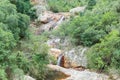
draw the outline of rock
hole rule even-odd
[[[35,5],[39,3],[38,2],[37,0],[31,0],[29,1],[33,4],[31,5]]]
[[[62,15],[48,11],[43,11],[40,15],[39,13],[38,20],[39,21],[43,23],[47,23],[51,21],[55,21],[56,22],[60,20],[62,16]]]
[[[14,76],[16,77],[12,80],[37,80],[27,75],[22,75],[24,76]]]
[[[109,77],[103,74],[99,74],[94,72],[91,72],[86,70],[84,71],[78,72],[80,71],[76,72],[74,71],[72,75],[70,75],[72,76],[66,79],[67,80],[110,80]]]
[[[59,44],[60,44],[60,40],[62,39],[58,38],[52,38],[54,39],[50,39],[47,41],[47,45],[52,48],[58,48]]]
[[[55,25],[54,29],[58,29],[58,28],[65,18],[63,15],[56,24],[56,27]]]
[[[51,48],[49,54],[55,58],[56,60],[58,57],[62,52],[60,49],[53,48]]]
[[[64,56],[65,58],[65,62],[64,66],[67,67],[73,67],[74,68],[80,66],[86,67],[87,65],[87,59],[85,53],[86,49],[87,50],[86,46],[85,48],[81,46],[79,46],[79,47],[71,49],[70,51],[65,52]]]
[[[57,65],[63,67],[64,67],[64,61],[65,63],[64,59],[64,55],[62,54],[61,54],[58,56]]]
[[[56,27],[56,22],[52,21],[48,23],[40,26],[35,32],[36,35],[40,35],[42,33],[46,31],[49,31],[54,28],[55,25]]]
[[[64,80],[110,80],[108,76],[103,74],[99,74],[94,72],[91,72],[87,70],[81,71],[77,71],[73,69],[68,69],[55,65],[48,65],[49,68],[56,71],[59,71],[69,76],[67,79]]]
[[[79,14],[80,12],[84,12],[84,11],[86,7],[87,6],[82,6],[84,7],[78,7],[74,8],[69,11],[71,15]]]
[[[68,12],[60,12],[57,14],[64,16],[66,20],[67,19],[70,19],[70,13]]]
[[[24,78],[24,80],[37,80],[29,76],[25,75]]]
[[[38,18],[38,22],[39,20],[40,22],[45,24],[51,21],[49,19],[47,16],[47,15],[42,16],[41,14]]]

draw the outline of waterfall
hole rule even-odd
[[[87,50],[87,48],[83,48],[82,53],[81,51],[81,56],[83,56],[85,51]]]
[[[62,23],[65,18],[63,15],[59,20],[54,27],[54,29],[58,29],[56,28]]]
[[[61,62],[62,60],[63,54],[61,54],[58,56],[57,65],[60,66],[61,66]]]

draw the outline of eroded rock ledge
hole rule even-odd
[[[110,80],[108,76],[103,74],[99,74],[94,72],[90,72],[89,70],[79,71],[72,69],[68,69],[55,65],[49,64],[48,67],[53,70],[62,72],[63,73],[69,76],[69,77],[64,80]]]

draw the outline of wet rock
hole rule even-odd
[[[64,55],[62,54],[61,54],[58,56],[57,65],[63,67],[64,67],[64,61],[65,63],[64,59]]]
[[[71,49],[70,51],[66,51],[64,54],[65,59],[65,63],[64,66],[67,67],[75,67],[73,68],[80,66],[86,67],[87,65],[87,59],[85,53],[85,51],[88,49],[85,47],[79,46],[79,47]]]
[[[64,21],[65,17],[63,15],[56,24],[56,27],[55,25],[54,29],[58,29],[58,28],[63,21]]]

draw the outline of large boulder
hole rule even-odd
[[[85,47],[79,46],[79,47],[71,49],[71,50],[65,52],[64,55],[65,60],[64,64],[65,62],[64,66],[67,67],[73,67],[73,68],[81,66],[82,67],[86,67],[87,65],[87,60],[85,52],[86,52],[87,48]]]

